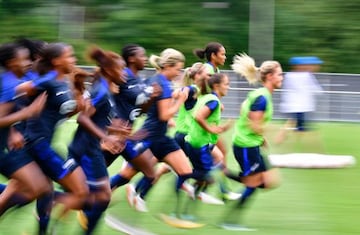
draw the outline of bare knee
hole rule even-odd
[[[279,170],[275,168],[272,169],[267,171],[263,173],[264,181],[265,188],[270,188],[268,189],[279,187],[281,183],[281,176]]]
[[[112,193],[110,187],[105,186],[100,188],[95,192],[94,191],[95,197],[95,201],[101,203],[105,203],[105,204],[110,202]]]

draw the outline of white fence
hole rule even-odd
[[[315,75],[324,91],[317,97],[317,107],[311,118],[312,120],[325,121],[335,121],[360,122],[360,74],[344,74],[322,73],[317,73]],[[245,98],[248,91],[256,88],[247,84],[247,82],[232,71],[228,70],[223,70],[221,71],[229,75],[230,81],[230,89],[227,96],[223,98],[223,101],[225,108],[223,115],[224,118],[236,118],[239,113],[239,108],[241,103]],[[282,119],[286,118],[279,110],[281,88],[273,93],[274,107],[274,119]],[[154,75],[154,69],[146,69],[140,74],[144,77],[148,77]]]

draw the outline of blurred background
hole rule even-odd
[[[137,43],[145,47],[147,54],[158,54],[167,47],[177,48],[186,55],[186,67],[199,60],[191,52],[196,48],[204,48],[209,41],[218,41],[227,48],[227,63],[221,69],[233,78],[239,77],[229,70],[233,55],[245,51],[258,62],[269,59],[279,60],[286,72],[290,70],[288,62],[292,56],[317,56],[324,62],[316,76],[323,90],[318,100],[316,110],[312,119],[319,121],[313,133],[301,139],[294,131],[283,144],[274,147],[273,153],[308,152],[351,155],[359,159],[360,105],[360,25],[360,0],[236,0],[216,1],[121,0],[0,0],[0,44],[21,37],[45,40],[49,42],[62,41],[74,46],[79,65],[91,65],[83,58],[86,50],[92,43],[117,52],[127,43]],[[245,219],[246,223],[259,229],[257,235],[289,234],[300,235],[327,235],[360,234],[358,223],[360,189],[358,183],[360,169],[359,164],[353,167],[330,170],[326,169],[281,169],[285,181],[279,189],[260,195]],[[130,209],[126,201],[124,188],[114,195],[115,204],[108,211],[122,219],[143,227],[157,234],[227,234],[214,225],[219,217],[229,206],[217,208],[201,205],[199,213],[209,225],[199,230],[181,230],[166,226],[153,215],[169,208],[175,197],[168,196],[164,204],[164,189],[173,190],[168,186],[175,180],[170,176],[156,186],[159,190],[153,190],[153,195],[149,197],[149,204],[152,214],[140,214]],[[23,213],[14,213],[4,218],[0,224],[0,234],[35,234],[35,219],[30,216],[33,210],[33,204],[29,207],[20,208]],[[225,108],[224,118],[237,118],[239,111],[239,105],[245,98],[248,91],[252,89],[244,80],[231,79],[231,89],[223,101]],[[69,131],[75,128],[75,122],[65,122],[58,139],[65,151],[64,139],[70,138]],[[80,229],[75,216],[71,214],[64,234],[72,234]],[[274,92],[275,119],[286,118],[279,112],[280,92]],[[97,234],[120,234],[101,223]],[[272,124],[271,138],[275,135],[284,123],[276,119]],[[121,165],[121,159],[108,170],[114,175]],[[229,165],[234,166],[233,154],[229,151]],[[155,70],[145,70],[146,76],[152,74]],[[231,140],[230,131],[224,139]],[[242,186],[233,184],[235,190]],[[6,179],[0,176],[0,182]]]
[[[234,55],[240,52],[247,52],[258,61],[266,59],[274,59],[280,61],[287,71],[287,61],[292,56],[316,55],[325,61],[321,71],[336,73],[360,73],[359,58],[358,54],[360,50],[360,18],[359,14],[360,4],[358,0],[320,0],[316,1],[308,0],[295,1],[291,0],[252,0],[200,1],[133,0],[0,0],[0,43],[6,42],[20,36],[41,39],[51,42],[56,41],[63,41],[74,45],[80,64],[87,64],[83,57],[84,51],[90,44],[97,44],[105,48],[117,51],[126,43],[138,43],[144,46],[149,53],[158,53],[166,47],[173,47],[183,52],[187,59],[186,65],[190,65],[197,60],[191,51],[196,48],[204,48],[208,41],[219,41],[226,47],[228,59],[226,66],[222,69],[228,69]]]

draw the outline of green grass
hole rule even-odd
[[[279,188],[269,191],[260,190],[244,212],[241,218],[243,223],[251,227],[257,228],[256,232],[241,232],[241,234],[272,235],[293,235],[302,234],[311,235],[360,234],[359,220],[360,202],[359,204],[360,189],[359,185],[360,173],[359,165],[353,167],[338,169],[280,169],[282,177],[282,183]],[[154,233],[163,235],[172,234],[207,234],[233,234],[240,233],[222,230],[215,226],[221,216],[232,205],[217,206],[198,204],[197,209],[197,215],[207,224],[203,228],[191,230],[177,229],[169,226],[157,219],[157,214],[161,212],[170,212],[174,206],[174,175],[168,174],[158,182],[148,196],[147,201],[151,213],[138,213],[128,206],[123,187],[114,192],[111,205],[107,212],[131,224],[138,226]],[[275,145],[271,141],[279,128],[281,123],[274,122],[269,129],[269,138],[272,153],[303,152],[316,152],[321,153],[351,155],[359,159],[360,128],[359,124],[341,123],[317,123],[314,130],[306,136],[298,136],[292,133],[282,145]],[[36,222],[32,215],[34,204],[25,207],[4,216],[0,222],[0,235],[26,235],[35,234]],[[71,136],[71,129],[75,124],[66,122],[57,134],[55,146],[65,154],[66,150],[66,142]],[[77,234],[81,231],[76,221],[75,212],[64,221],[62,234]],[[122,234],[109,228],[101,221],[95,234],[103,235]],[[228,164],[231,169],[237,170],[230,148],[231,130],[223,136],[229,145]],[[121,164],[121,157],[109,169],[111,175],[118,171]],[[241,185],[231,181],[231,186],[236,190],[242,189]],[[216,195],[216,186],[210,188],[210,192]]]

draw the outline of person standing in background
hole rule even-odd
[[[285,74],[283,83],[281,96],[280,111],[286,115],[288,119],[276,138],[276,143],[281,143],[285,140],[287,132],[290,130],[294,130],[298,132],[303,132],[310,129],[308,123],[309,117],[316,109],[316,95],[322,91],[322,88],[316,79],[313,73],[318,71],[323,62],[318,57],[312,56],[306,57],[294,57],[290,58],[289,63],[291,66],[291,71]]]

